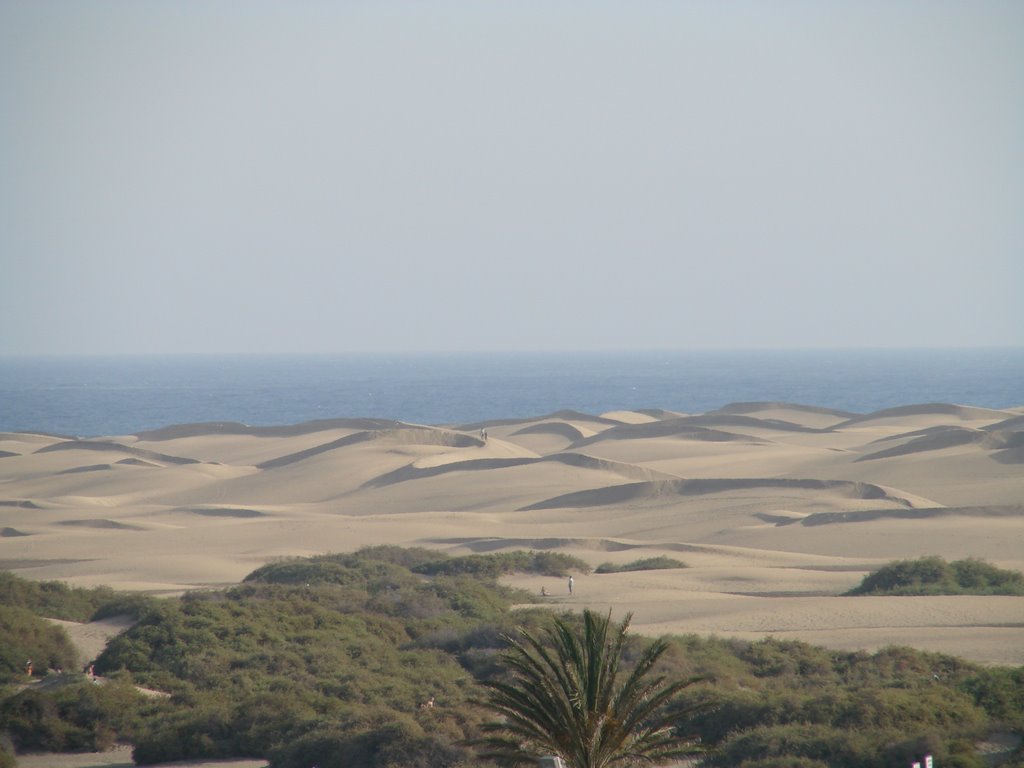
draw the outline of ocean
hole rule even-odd
[[[689,413],[706,412],[734,402],[781,401],[864,413],[914,403],[943,402],[997,408],[1024,406],[1024,348],[977,348],[969,349],[688,351],[373,354],[274,356],[0,357],[0,431],[29,431],[82,436],[119,435],[180,423],[235,421],[251,425],[275,425],[338,417],[377,417],[429,424],[462,424],[502,418],[538,416],[567,408],[595,414],[614,410],[656,408]]]

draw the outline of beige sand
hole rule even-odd
[[[0,567],[26,577],[165,594],[235,583],[264,562],[384,543],[435,548],[451,554],[524,548],[556,550],[577,555],[593,566],[665,554],[686,561],[688,569],[576,576],[573,596],[561,580],[522,576],[508,580],[538,594],[543,585],[554,608],[632,610],[637,631],[801,639],[839,649],[872,649],[899,643],[989,663],[1024,664],[1024,597],[845,598],[839,596],[880,563],[931,554],[983,558],[999,566],[1024,570],[1024,427],[1019,409],[1002,411],[945,405],[913,406],[862,416],[785,404],[740,404],[707,414],[613,412],[599,415],[566,412],[529,420],[435,427],[356,419],[258,430],[235,425],[188,425],[146,434],[81,441],[38,435],[0,434]]]

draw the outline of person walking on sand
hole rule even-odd
[[[572,576],[570,576],[568,580],[568,590],[570,595],[574,594],[573,593],[574,584],[574,580]]]

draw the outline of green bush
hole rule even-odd
[[[437,561],[440,554],[434,550],[414,547],[410,548],[388,545],[377,545],[379,546],[364,547],[355,553],[356,557],[368,560],[379,560],[401,566],[408,569],[413,570],[418,566],[427,563]]]
[[[752,761],[773,760],[777,763],[790,759],[824,763],[832,768],[869,768],[872,750],[868,740],[863,734],[835,729],[826,725],[812,724],[786,724],[756,727],[732,737],[716,751],[709,761],[712,766],[730,767]]]
[[[688,568],[687,564],[676,559],[664,556],[641,559],[624,564],[618,565],[609,562],[601,564],[595,569],[596,573],[601,574],[650,570]]]
[[[466,575],[479,578],[496,579],[501,575],[515,573],[535,573],[548,576],[567,576],[570,572],[589,573],[590,569],[586,562],[575,557],[555,552],[516,551],[486,555],[476,555],[439,559],[417,565],[412,570],[417,573],[433,576],[442,575]]]
[[[35,677],[46,675],[48,669],[76,670],[79,662],[76,651],[64,630],[46,621],[27,609],[0,604],[0,682],[24,682],[26,678],[26,662],[31,658]]]
[[[55,581],[36,582],[20,578],[8,572],[0,572],[0,605],[23,608],[43,617],[80,622],[84,622],[118,613],[124,613],[136,616],[141,608],[153,600],[143,596],[119,593],[107,587],[88,589],[71,587],[64,583]]]
[[[14,755],[14,749],[9,739],[0,733],[0,768],[17,768],[17,761]]]
[[[84,676],[77,674],[67,676],[66,684],[43,690],[26,689],[0,703],[0,725],[8,734],[16,751],[98,751],[110,748],[118,738],[130,739],[138,733],[141,720],[154,713],[161,703],[146,699],[128,684],[113,682],[96,686]]]
[[[991,667],[980,669],[959,682],[959,689],[971,697],[976,705],[981,708],[991,717],[1002,723],[1008,728],[1024,731],[1024,666],[1016,669]]]
[[[348,768],[353,764],[349,760],[353,735],[348,731],[338,726],[323,726],[296,739],[275,748],[269,755],[273,768],[308,768],[313,765],[319,768]]]
[[[466,738],[473,718],[466,675],[457,658],[414,640],[448,626],[455,634],[475,627],[482,618],[504,616],[508,606],[505,590],[467,577],[425,579],[382,559],[335,556],[315,559],[312,565],[325,580],[291,584],[298,560],[261,569],[242,586],[225,592],[191,593],[146,614],[134,627],[112,641],[96,665],[102,672],[126,669],[142,684],[175,692],[175,702],[188,705],[141,735],[135,748],[136,761],[147,763],[186,759],[268,755],[288,745],[308,746],[316,723],[354,717],[352,728],[366,730],[370,739],[382,725],[365,726],[366,716],[351,713],[365,707],[383,709],[380,724],[419,711],[419,705],[432,695],[445,702],[445,709],[461,713],[450,734],[427,751],[439,758],[448,746]],[[365,743],[357,740],[338,752],[346,760]],[[344,572],[344,585],[332,580],[338,572]],[[313,741],[323,747],[322,734]]]
[[[270,757],[273,768],[308,768],[311,764],[323,768],[348,768],[353,765],[366,768],[454,768],[461,765],[475,765],[479,763],[468,749],[454,741],[432,722],[420,723],[411,717],[388,715],[384,717],[370,713],[368,717],[330,726],[321,725],[272,751]]]
[[[887,565],[865,577],[860,585],[845,593],[852,596],[861,595],[1024,595],[1024,574],[1015,571],[1000,569],[983,561],[971,558],[950,563],[939,557],[932,556],[911,560],[897,561]]]

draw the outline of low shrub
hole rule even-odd
[[[144,698],[131,685],[114,682],[95,686],[84,675],[68,676],[67,684],[46,690],[26,689],[0,703],[0,722],[18,752],[29,751],[63,752],[72,751],[99,751],[110,748],[119,739],[129,739],[138,733],[141,721],[149,716],[163,703]]]
[[[20,578],[8,572],[0,571],[0,605],[23,608],[43,617],[79,622],[87,622],[94,619],[117,614],[129,614],[135,617],[153,598],[116,592],[108,587],[87,588],[77,588],[58,581],[44,581],[38,582]]]
[[[570,572],[589,573],[591,569],[587,563],[575,557],[555,552],[516,551],[486,555],[472,555],[440,559],[422,563],[412,568],[414,572],[430,576],[445,575],[466,575],[480,578],[495,579],[504,574],[519,573],[533,573],[549,576],[567,576]]]
[[[17,768],[17,761],[13,753],[13,747],[12,747],[2,739],[0,739],[0,768]]]
[[[23,682],[26,678],[26,661],[32,660],[34,676],[44,676],[48,669],[76,670],[80,660],[74,647],[64,630],[48,622],[29,610],[0,604],[0,681]]]
[[[917,559],[893,562],[866,576],[859,585],[845,594],[850,596],[867,595],[1024,595],[1024,575],[1016,571],[1001,569],[983,561],[972,558],[949,562],[939,557],[931,556]]]
[[[602,574],[635,571],[688,568],[687,563],[665,556],[654,557],[641,559],[620,565],[608,562],[600,565],[595,569],[595,573]]]

